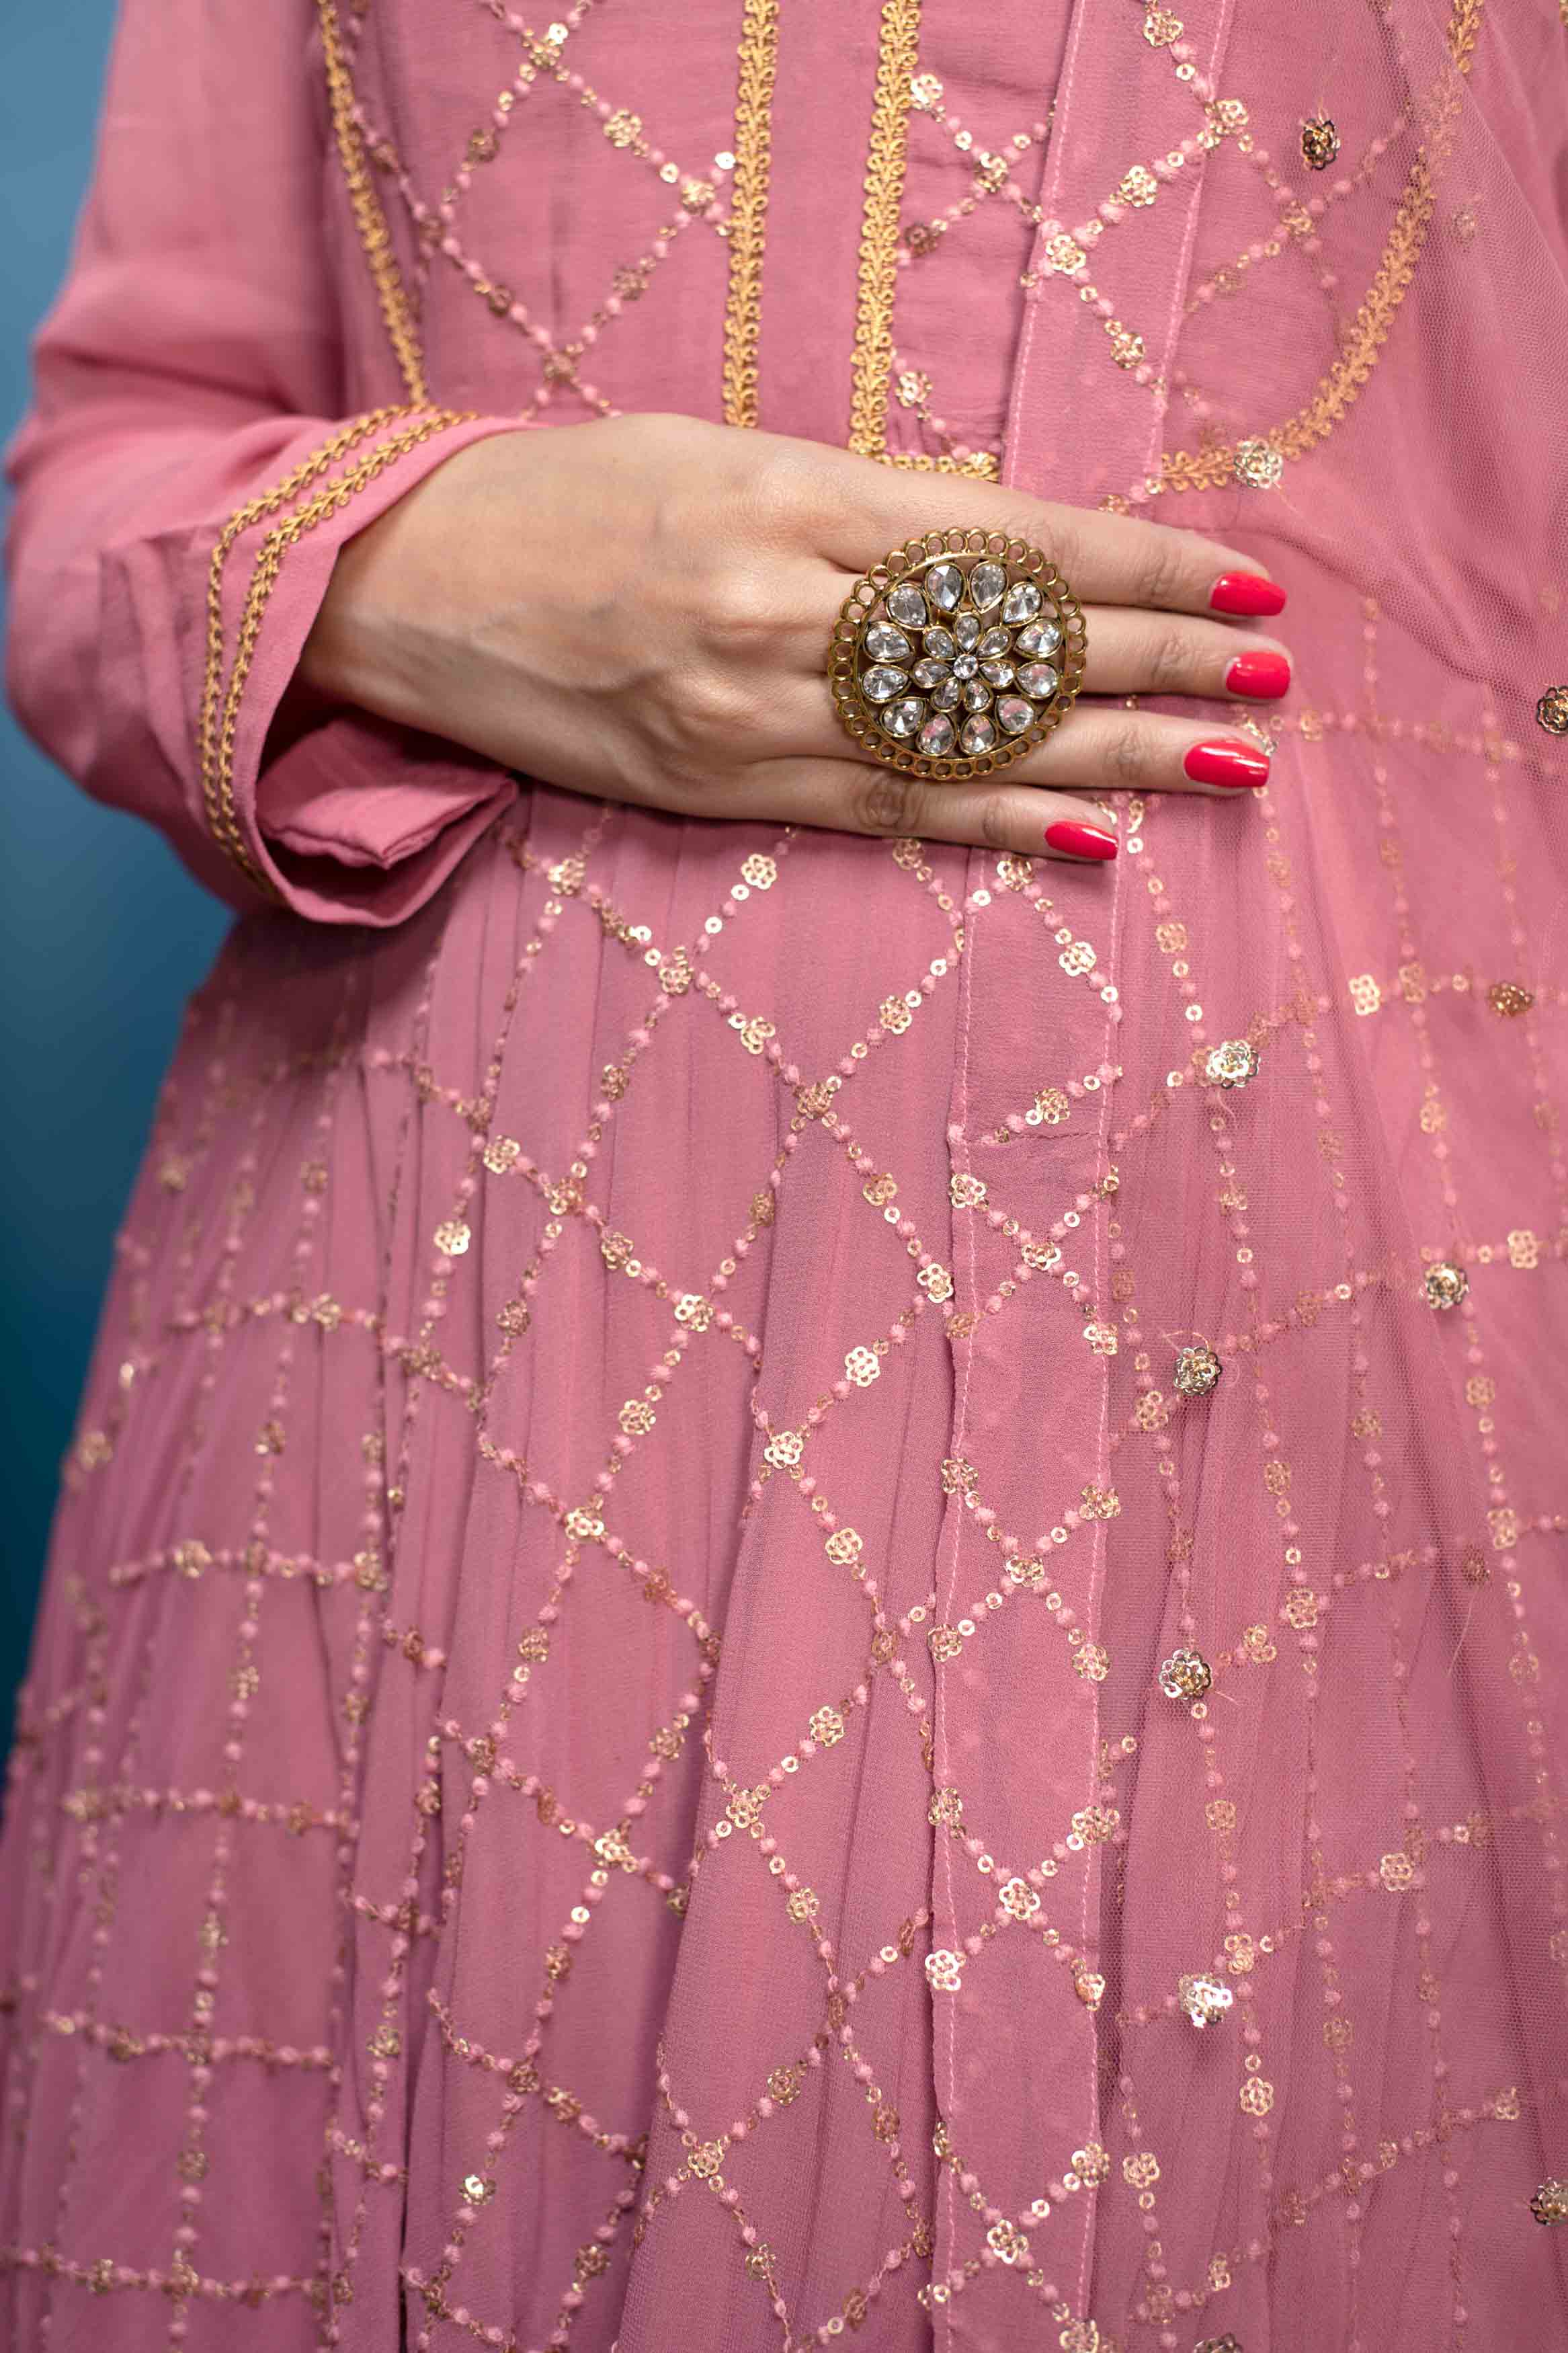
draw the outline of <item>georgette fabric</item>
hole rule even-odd
[[[39,343],[37,409],[14,446],[12,688],[32,729],[89,791],[142,811],[244,914],[192,1007],[127,1223],[62,1502],[5,1832],[4,2322],[16,2348],[761,2353],[825,2344],[1146,2353],[1488,2353],[1568,2345],[1563,1407],[1568,642],[1563,362],[1568,348],[1568,34],[1556,0],[1326,0],[1295,12],[1248,0],[585,0],[537,25],[501,1],[128,0],[76,264]],[[936,470],[1166,518],[1256,552],[1288,586],[1296,690],[1249,723],[1275,755],[1258,805],[1112,796],[1113,871],[601,807],[353,716],[289,739],[272,720],[342,543],[476,435],[665,408],[830,441],[904,470],[915,532]]]

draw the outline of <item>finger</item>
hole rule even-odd
[[[780,760],[752,768],[732,792],[732,806],[705,797],[704,814],[895,839],[909,838],[1101,864],[1115,859],[1119,846],[1113,816],[1096,804],[1064,793],[1041,789],[1004,776],[948,782],[918,778],[881,765],[844,760]]]
[[[1210,618],[1110,607],[1091,608],[1085,616],[1088,640],[1083,688],[1092,694],[1174,694],[1222,699],[1272,702],[1287,693],[1292,679],[1289,649],[1277,638]]]
[[[824,447],[816,449],[813,520],[816,550],[849,573],[860,575],[913,534],[951,529],[1017,534],[1039,546],[1059,568],[1079,600],[1193,612],[1278,609],[1284,597],[1268,598],[1268,567],[1242,550],[1180,527],[1037,500],[1017,491],[952,475],[909,475],[847,452]]]
[[[1243,801],[1269,782],[1270,754],[1259,741],[1173,717],[1114,706],[1079,703],[1059,727],[1005,773],[1024,781],[1058,789],[1142,794],[1194,793]]]
[[[1238,788],[1258,788],[1268,781],[1269,754],[1258,742],[1201,721],[1080,701],[1052,733],[1005,770],[992,771],[993,781],[1012,780],[1084,791],[1207,792],[1234,797]],[[881,772],[881,763],[856,759],[852,745],[819,688],[805,682],[780,690],[748,741],[753,779],[794,759],[817,760],[835,767],[851,764]],[[938,791],[957,789],[937,779]]]

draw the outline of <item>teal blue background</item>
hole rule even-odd
[[[5,1491],[0,1504],[0,1739],[4,1738],[12,1689],[24,1666],[60,1461],[69,1439],[112,1247],[185,997],[202,976],[230,918],[192,881],[153,831],[89,801],[0,713],[0,1427],[5,1431]],[[114,11],[106,0],[79,0],[68,10],[8,9],[0,43],[0,421],[7,434],[26,406],[29,335],[59,284],[91,158],[101,70]]]

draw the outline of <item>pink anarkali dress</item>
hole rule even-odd
[[[15,448],[13,689],[25,720],[89,791],[142,811],[243,914],[191,1009],[129,1216],[67,1480],[16,1752],[4,1850],[5,2331],[17,2349],[794,2353],[820,2345],[1110,2353],[1543,2353],[1568,2346],[1568,1609],[1563,1480],[1568,820],[1568,34],[1557,1],[1165,0],[583,0],[535,23],[504,0],[126,0],[94,192]],[[917,532],[933,469],[1195,525],[1259,556],[1288,586],[1296,689],[1249,723],[1274,752],[1257,805],[1112,796],[1113,869],[638,813],[508,777],[438,743],[347,714],[289,741],[272,721],[342,543],[476,436],[657,408],[818,438],[901,469]]]

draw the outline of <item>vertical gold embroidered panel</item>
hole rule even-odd
[[[917,61],[921,16],[920,0],[886,0],[881,14],[879,57],[859,253],[859,293],[853,361],[849,448],[861,454],[880,458],[886,451],[888,391],[892,362],[891,322],[897,271],[896,259],[905,172],[910,85]]]
[[[778,0],[745,0],[740,50],[734,140],[736,164],[730,226],[730,273],[725,321],[723,374],[725,422],[754,428],[758,420],[758,348],[760,333],[762,279],[771,155],[771,123],[778,37]]]
[[[428,400],[419,340],[384,213],[365,156],[363,138],[356,121],[353,85],[343,53],[334,0],[318,0],[318,13],[333,129],[355,224],[410,406],[422,406]]]

